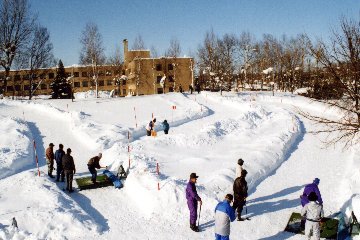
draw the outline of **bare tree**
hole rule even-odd
[[[313,56],[326,70],[331,81],[337,83],[335,86],[343,91],[343,95],[338,99],[315,100],[326,104],[330,107],[340,110],[343,113],[341,117],[334,119],[321,116],[317,116],[306,112],[301,112],[305,117],[325,126],[325,128],[315,133],[327,132],[326,133],[338,132],[337,136],[329,139],[326,144],[334,144],[340,141],[345,141],[345,146],[348,147],[359,142],[360,122],[360,20],[356,21],[352,19],[342,18],[340,22],[340,30],[333,30],[331,39],[329,44],[319,39],[315,46],[311,44],[310,49]]]
[[[122,83],[123,85],[123,81],[126,81],[125,78],[126,80],[125,76],[122,75],[123,65],[123,57],[121,52],[120,47],[116,47],[115,51],[114,52],[107,60],[107,64],[113,66],[114,72],[114,78],[115,84],[117,87],[117,94],[121,96],[120,87]]]
[[[5,70],[5,77],[3,87],[0,91],[6,91],[7,84],[9,77],[10,70],[14,61],[15,57],[19,56],[26,49],[26,45],[28,44],[30,36],[33,31],[34,22],[36,18],[30,13],[30,7],[27,0],[1,0],[0,5],[0,64]]]
[[[98,66],[105,63],[105,59],[104,49],[102,41],[102,37],[98,29],[98,26],[94,23],[87,23],[82,33],[80,40],[82,47],[80,54],[80,64],[87,65],[91,65],[92,67],[93,80],[95,84],[96,88],[96,97],[98,97]]]
[[[181,49],[180,44],[177,38],[172,38],[170,41],[170,45],[167,51],[166,50],[165,56],[170,57],[176,58],[180,56],[181,52]]]
[[[47,28],[43,27],[39,25],[36,25],[33,32],[31,36],[29,45],[27,45],[26,50],[18,59],[20,59],[16,61],[21,61],[21,67],[29,69],[29,99],[30,101],[35,91],[42,83],[42,79],[38,83],[34,83],[34,76],[40,68],[48,68],[54,64],[54,57],[52,52],[53,46],[50,40],[50,35]]]
[[[135,39],[132,46],[132,50],[144,50],[146,48],[145,45],[145,44],[141,35],[139,34]]]
[[[155,46],[151,46],[150,50],[151,54],[151,57],[154,58],[158,58],[159,56],[158,51]]]

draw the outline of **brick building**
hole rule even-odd
[[[135,95],[142,95],[157,94],[167,92],[178,91],[180,84],[184,91],[189,89],[189,85],[193,83],[193,74],[194,62],[193,58],[166,57],[154,58],[150,58],[150,50],[128,50],[128,42],[125,38],[123,42],[124,46],[124,63],[120,66],[103,65],[97,67],[98,77],[98,91],[110,91],[115,90],[118,96]],[[32,72],[29,70],[11,70],[6,89],[5,95],[26,96],[29,94],[30,85],[29,81],[31,77],[38,87],[34,93],[36,95],[49,95],[51,92],[50,85],[55,77],[56,72],[56,68],[40,69]],[[67,75],[72,77],[71,80],[74,92],[81,92],[91,90],[95,90],[95,83],[93,80],[93,70],[91,66],[84,66],[74,65],[65,68]],[[5,75],[5,71],[0,71],[0,86],[2,86]],[[165,76],[166,77],[164,89],[160,84],[160,80]]]

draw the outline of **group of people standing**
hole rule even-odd
[[[65,177],[66,179],[66,188],[69,192],[73,192],[72,183],[74,174],[76,173],[76,170],[73,157],[71,155],[72,149],[68,148],[65,153],[63,149],[64,148],[63,144],[59,144],[59,149],[57,149],[54,155],[54,149],[53,151],[54,144],[50,143],[48,148],[46,150],[46,156],[48,168],[48,174],[50,178],[54,178],[53,174],[52,173],[55,168],[54,167],[54,160],[56,163],[56,182],[65,182]]]
[[[248,188],[246,179],[247,171],[243,167],[244,162],[242,159],[238,159],[238,164],[236,168],[236,177],[233,186],[233,190],[234,194],[226,194],[224,201],[218,203],[215,209],[215,236],[216,240],[228,240],[230,235],[230,222],[233,222],[236,218],[235,210],[237,213],[237,218],[239,222],[244,220],[241,215],[243,208],[246,203],[246,199],[248,195]],[[187,203],[190,213],[190,229],[196,232],[200,231],[199,227],[196,223],[198,215],[197,214],[198,205],[202,206],[202,201],[197,192],[195,183],[196,184],[198,176],[194,173],[191,173],[189,181],[186,188],[186,193]],[[233,205],[231,206],[232,201]]]
[[[48,176],[51,178],[55,178],[52,173],[56,169],[56,177],[55,181],[57,182],[62,181],[60,182],[65,182],[66,177],[66,186],[65,190],[69,192],[73,192],[72,181],[73,183],[73,177],[76,171],[74,160],[71,155],[72,149],[68,148],[65,153],[63,144],[59,144],[59,149],[54,152],[54,144],[50,143],[48,148],[46,150],[46,157],[48,168]],[[96,169],[107,168],[100,166],[100,161],[102,157],[102,153],[99,153],[98,155],[91,158],[90,159],[87,164],[89,172],[91,173],[91,180],[94,184],[98,184],[96,181],[97,173]],[[56,168],[53,167],[56,162]]]
[[[246,199],[248,196],[248,188],[246,179],[247,171],[243,168],[244,160],[239,159],[236,168],[236,177],[233,186],[233,194],[227,194],[222,202],[218,203],[215,209],[215,240],[229,240],[230,232],[230,223],[235,221],[237,212],[237,221],[244,221],[245,219],[241,217],[242,211],[246,203]],[[302,228],[305,228],[305,235],[309,240],[312,236],[316,239],[320,239],[320,230],[324,214],[322,205],[323,203],[320,191],[318,187],[320,180],[319,178],[315,178],[313,182],[305,186],[304,191],[300,198],[301,198],[302,209],[301,214],[303,218],[302,223]],[[196,232],[200,231],[199,227],[196,223],[198,217],[197,213],[198,209],[199,204],[201,212],[202,200],[196,191],[196,185],[198,177],[196,173],[191,173],[189,181],[186,188],[186,193],[187,203],[190,213],[190,229]]]

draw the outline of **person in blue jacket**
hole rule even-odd
[[[317,196],[317,200],[320,205],[323,205],[323,202],[320,191],[318,187],[319,183],[320,183],[320,179],[319,178],[315,178],[312,183],[305,186],[303,194],[300,196],[301,200],[301,203],[303,207],[307,204],[309,203],[309,201],[308,197],[311,192],[314,192]]]
[[[233,195],[229,194],[227,194],[223,202],[218,203],[215,209],[215,240],[229,240],[230,232],[230,222],[233,222],[236,218],[235,214],[235,210],[232,208],[230,204],[233,200]]]
[[[170,126],[169,125],[167,121],[168,120],[164,120],[162,124],[164,128],[164,133],[167,134],[168,134]]]
[[[64,150],[63,149],[63,144],[59,144],[59,148],[60,149],[56,150],[54,157],[55,155],[55,160],[57,165],[56,170],[56,182],[59,182],[61,179],[61,182],[63,182],[65,181],[65,177],[62,165],[62,158],[65,154]]]

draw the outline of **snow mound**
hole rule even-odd
[[[86,92],[78,92],[74,93],[75,100],[76,99],[81,99],[96,98],[96,91],[94,90],[90,90]],[[111,96],[109,91],[99,91],[98,94],[98,98],[110,98]]]
[[[7,117],[0,117],[0,135],[2,136],[0,139],[0,179],[7,177],[15,173],[17,173],[32,166],[35,167],[32,154],[32,135],[27,124],[20,120],[15,118]]]

